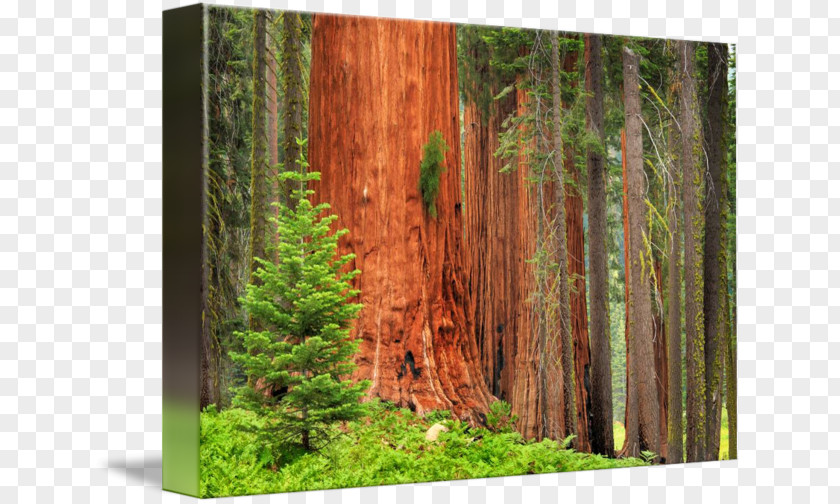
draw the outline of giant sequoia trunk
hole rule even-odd
[[[517,317],[517,325],[512,400],[512,412],[519,417],[517,427],[524,437],[541,439],[545,437],[555,439],[562,438],[566,426],[563,399],[563,377],[561,361],[561,349],[556,325],[549,327],[549,321],[556,321],[556,314],[547,316],[547,292],[539,282],[532,259],[537,251],[538,242],[544,244],[547,223],[543,218],[550,210],[551,202],[541,198],[546,194],[553,194],[553,184],[549,182],[541,187],[528,179],[533,178],[531,150],[539,147],[534,137],[529,136],[527,126],[523,124],[518,126],[525,137],[516,160],[517,168],[516,198],[513,209],[519,216],[519,232],[512,246],[516,247],[521,259],[521,285],[519,290],[522,302]],[[518,115],[523,116],[532,113],[535,105],[528,91],[529,82],[521,74],[517,80],[516,102]]]
[[[642,152],[642,141],[641,106],[639,92],[639,56],[626,48],[623,55],[624,67],[625,116],[627,143],[627,185],[629,244],[629,277],[627,281],[629,289],[629,342],[628,353],[632,356],[629,375],[628,392],[631,386],[638,391],[638,440],[630,436],[632,425],[628,426],[628,455],[637,456],[641,450],[659,451],[659,421],[658,400],[655,379],[655,364],[653,344],[651,298],[649,276],[652,258],[647,252],[645,241],[645,230],[647,225],[645,195],[645,179]]]
[[[504,119],[516,109],[516,94],[510,94],[505,98],[493,101],[486,110],[468,96],[464,108],[464,171],[465,197],[463,207],[471,305],[470,311],[475,319],[475,334],[485,381],[492,394],[505,401],[512,402],[517,342],[527,329],[530,317],[529,311],[531,304],[523,285],[528,269],[526,251],[521,248],[522,242],[520,235],[530,229],[523,221],[529,217],[519,213],[520,186],[526,183],[522,171],[516,170],[510,173],[499,173],[504,164],[501,158],[494,155],[499,146],[499,134]],[[500,91],[494,86],[491,92],[494,96]]]
[[[364,305],[353,332],[362,339],[354,378],[373,381],[369,393],[422,413],[437,409],[448,409],[461,418],[480,421],[492,397],[485,386],[475,341],[466,282],[461,203],[459,120],[455,25],[317,14],[313,23],[310,92],[310,162],[313,170],[321,171],[321,182],[312,185],[319,200],[329,202],[338,219],[336,225],[350,230],[340,241],[339,254],[354,253],[350,266],[363,272],[353,280]],[[437,219],[427,214],[418,188],[419,170],[424,145],[433,130],[440,130],[448,147],[436,205]]]
[[[728,199],[725,160],[725,148],[724,127],[726,119],[728,52],[726,44],[708,43],[708,130],[707,142],[709,181],[705,210],[704,291],[705,365],[707,393],[706,398],[706,460],[717,460],[720,448],[721,413],[723,400],[723,368],[725,352],[728,342],[727,325],[728,313],[726,308],[727,260],[726,234],[723,229],[728,213]]]
[[[589,231],[590,299],[591,318],[590,331],[591,357],[591,451],[610,457],[614,455],[612,383],[610,339],[607,241],[606,162],[603,153],[598,149],[589,147],[587,154]],[[604,125],[602,42],[601,36],[586,34],[585,41],[586,128],[597,140],[604,147],[605,130]]]
[[[684,225],[686,351],[686,461],[693,462],[705,460],[706,446],[706,404],[704,332],[703,223],[703,196],[705,173],[705,165],[703,157],[702,131],[699,116],[700,112],[696,88],[695,67],[695,42],[679,41],[677,45],[680,70],[680,119],[682,144]]]
[[[577,420],[577,436],[574,447],[579,451],[591,451],[589,411],[591,407],[590,400],[590,350],[587,315],[585,253],[583,217],[584,213],[580,174],[575,164],[575,149],[572,142],[566,142],[563,147],[563,164],[566,180],[565,209],[568,271],[571,278],[571,289],[569,295],[571,329],[574,353],[574,370],[575,400]],[[563,69],[569,80],[569,87],[575,91],[578,86],[578,75],[577,70],[579,54],[577,50],[568,50],[563,61]],[[565,115],[571,114],[571,100],[563,100],[563,111]],[[576,36],[569,36],[571,40],[576,40]]]

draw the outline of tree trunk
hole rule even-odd
[[[660,257],[654,257],[653,289],[655,302],[653,309],[653,321],[652,328],[655,365],[655,379],[658,403],[659,445],[655,451],[664,460],[667,454],[668,425],[667,420],[669,383],[668,378],[668,359],[666,335],[663,313],[662,263]]]
[[[727,391],[727,407],[729,436],[728,457],[731,460],[737,459],[737,362],[736,339],[736,315],[737,307],[733,299],[732,306],[732,313],[731,324],[727,322],[727,365],[726,369]],[[728,290],[726,295],[728,311],[730,303]]]
[[[729,315],[725,307],[727,264],[727,252],[725,226],[728,213],[728,199],[725,160],[725,133],[728,69],[728,47],[724,44],[708,42],[708,134],[707,138],[708,166],[710,186],[708,190],[705,208],[704,293],[704,306],[706,394],[706,460],[715,460],[719,459],[722,403],[723,399],[723,364],[727,342],[726,323]]]
[[[628,187],[629,269],[629,333],[630,337],[628,353],[632,355],[628,393],[631,386],[637,390],[638,404],[639,434],[638,445],[633,437],[629,438],[628,455],[637,456],[640,450],[659,451],[659,420],[657,390],[655,380],[655,362],[653,349],[651,300],[649,274],[652,268],[652,258],[645,243],[646,214],[645,193],[645,180],[642,155],[641,106],[639,92],[639,56],[625,47],[623,56],[624,68],[625,118],[627,142],[627,183]]]
[[[706,433],[706,406],[704,330],[703,227],[703,197],[705,168],[695,75],[695,43],[687,41],[678,41],[678,57],[681,70],[680,81],[680,92],[682,143],[684,224],[686,348],[686,440],[687,462],[705,461]]]
[[[681,175],[679,125],[673,120],[668,128],[668,154],[670,173],[668,180],[669,201],[667,210],[669,231],[668,290],[668,377],[669,381],[668,398],[668,446],[667,463],[681,463],[683,459],[683,418],[682,395],[681,307],[680,254],[681,228],[679,224],[679,204],[680,198],[678,188]],[[676,82],[680,74],[680,60],[676,57],[674,70],[671,74],[672,84],[669,103],[675,107],[679,107],[674,91],[678,87]],[[673,50],[674,42],[669,42],[669,49]],[[675,116],[679,112],[674,110]]]
[[[565,206],[565,187],[562,156],[563,151],[562,124],[563,117],[562,106],[558,33],[550,32],[552,43],[553,103],[553,162],[556,179],[554,183],[554,224],[553,235],[557,243],[556,247],[558,275],[558,302],[562,364],[563,380],[563,399],[565,423],[563,427],[564,437],[573,434],[577,434],[577,416],[575,402],[573,339],[571,331],[571,316],[569,292],[570,285],[569,277]],[[579,449],[576,439],[573,445]]]
[[[466,280],[461,206],[459,118],[455,25],[319,14],[314,17],[310,87],[310,162],[313,170],[321,172],[321,182],[313,184],[317,200],[329,202],[338,219],[335,226],[350,230],[339,242],[339,254],[355,253],[349,267],[362,270],[352,283],[361,290],[362,310],[352,333],[362,339],[353,378],[373,381],[369,393],[421,413],[446,408],[459,418],[482,422],[491,399],[479,363]],[[448,147],[437,202],[437,219],[428,215],[417,186],[423,147],[432,131],[441,131]]]
[[[630,338],[630,290],[629,227],[627,153],[626,130],[622,129],[620,135],[620,142],[622,166],[623,197],[622,201],[623,205],[622,209],[625,281],[625,327],[624,335],[625,341],[625,414],[624,418],[625,434],[624,442],[620,452],[621,456],[633,456],[628,453],[631,439],[637,442],[639,435],[638,389],[634,386],[635,379],[631,377],[631,371],[634,361],[634,357],[631,351]],[[637,443],[635,449],[638,454]]]
[[[464,108],[464,191],[465,247],[468,257],[470,311],[475,321],[475,334],[485,381],[490,392],[501,400],[512,403],[517,343],[530,317],[529,293],[522,288],[527,274],[526,252],[520,235],[530,228],[523,223],[528,217],[515,210],[519,207],[520,187],[525,183],[526,171],[516,170],[510,173],[499,173],[504,164],[501,158],[494,155],[499,146],[499,132],[506,117],[516,110],[516,94],[512,93],[500,100],[494,100],[485,112],[468,94]],[[500,91],[495,84],[490,92],[495,95]]]
[[[591,363],[587,313],[586,290],[585,249],[583,218],[583,200],[580,183],[580,174],[575,165],[575,149],[572,142],[566,142],[563,147],[563,158],[564,172],[567,179],[565,199],[566,231],[568,254],[568,267],[571,280],[569,299],[571,316],[571,329],[574,347],[575,404],[577,408],[577,437],[575,446],[578,451],[590,452],[590,368]],[[570,88],[575,91],[578,86],[578,64],[579,54],[577,50],[568,50],[563,61],[563,69],[568,78]],[[563,111],[567,116],[572,113],[572,101],[563,100]],[[578,40],[576,35],[566,37],[574,41]]]
[[[278,171],[276,167],[279,161],[278,156],[278,98],[277,75],[277,61],[271,49],[272,44],[268,43],[266,47],[266,56],[267,70],[266,75],[267,113],[267,135],[268,155],[270,171],[273,180],[277,180]],[[277,197],[282,193],[278,190],[272,200],[277,201]],[[286,203],[282,199],[278,201]]]
[[[542,202],[538,197],[536,184],[527,180],[531,175],[531,161],[529,151],[535,147],[535,141],[533,137],[522,142],[517,159],[517,192],[515,212],[520,216],[520,231],[517,235],[518,248],[521,252],[517,262],[523,272],[519,294],[524,303],[517,315],[518,332],[515,339],[515,357],[512,402],[512,413],[518,417],[518,429],[525,438],[541,439],[553,431],[548,426],[564,426],[562,407],[551,406],[562,404],[562,388],[553,388],[551,392],[552,405],[548,403],[549,396],[545,384],[546,374],[562,383],[562,374],[556,364],[559,360],[559,348],[551,348],[553,360],[546,361],[544,343],[546,333],[543,297],[537,293],[538,286],[533,262],[529,261],[535,255],[538,236],[543,232],[540,219]],[[517,78],[516,104],[518,116],[528,115],[534,105],[528,92],[524,77],[520,74]],[[519,125],[521,135],[527,135],[525,125]],[[551,374],[547,370],[544,361],[551,364]]]
[[[300,148],[297,143],[297,138],[304,138],[303,111],[305,105],[304,72],[302,57],[302,21],[299,13],[295,12],[281,12],[282,30],[280,56],[283,96],[283,136],[282,161],[285,170],[294,171],[299,169],[296,161],[300,155]],[[288,183],[282,189],[281,196],[285,202],[291,202],[291,187]]]
[[[250,281],[255,284],[258,280],[254,274],[259,265],[253,257],[265,258],[265,245],[267,194],[266,147],[267,134],[266,129],[266,56],[265,52],[266,40],[266,10],[254,10],[254,23],[253,102],[252,109],[253,113],[251,167],[251,194],[249,258],[250,262]],[[254,321],[250,320],[249,325],[254,329]]]
[[[606,164],[603,152],[590,147],[587,152],[589,241],[591,330],[590,334],[591,354],[591,451],[610,457],[614,456],[612,385],[609,310],[609,297],[607,243]],[[605,139],[602,46],[602,38],[598,35],[586,34],[585,41],[586,130],[597,137],[603,148]]]

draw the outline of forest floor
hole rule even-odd
[[[641,459],[610,459],[598,455],[576,452],[560,442],[547,439],[539,442],[525,440],[517,433],[504,428],[501,433],[482,428],[470,428],[466,423],[450,418],[449,412],[433,412],[422,419],[407,409],[397,409],[388,403],[375,400],[367,403],[368,413],[362,419],[339,426],[335,431],[344,433],[320,452],[287,453],[283,460],[275,462],[269,449],[258,444],[256,434],[248,429],[261,427],[261,421],[251,412],[234,408],[220,412],[210,409],[201,414],[201,497],[210,497],[394,484],[623,467],[647,465]],[[426,441],[427,430],[438,422],[449,430],[440,433],[436,441]]]

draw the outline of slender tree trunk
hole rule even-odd
[[[708,157],[709,183],[705,208],[704,293],[705,317],[704,321],[705,335],[706,409],[706,460],[718,460],[720,448],[721,414],[723,399],[723,368],[727,335],[726,329],[728,314],[726,309],[725,292],[727,269],[727,252],[725,226],[728,213],[728,196],[725,160],[725,134],[728,69],[728,49],[725,44],[708,43],[708,134],[706,138]]]
[[[569,293],[569,277],[565,206],[565,187],[562,157],[563,150],[562,127],[563,118],[558,34],[551,32],[552,48],[553,95],[553,141],[554,153],[553,160],[556,179],[554,183],[554,216],[555,228],[552,233],[557,241],[558,291],[558,302],[562,357],[564,413],[565,419],[564,432],[566,436],[577,433],[577,416],[575,404],[575,390],[573,340],[571,329],[571,315]],[[575,439],[574,446],[579,449],[579,445]]]
[[[678,41],[678,57],[681,68],[680,83],[680,92],[682,143],[685,268],[686,371],[686,440],[687,462],[705,461],[706,445],[706,387],[705,380],[703,245],[703,198],[705,171],[702,136],[695,75],[695,43],[687,41]]]
[[[632,356],[629,385],[638,389],[639,440],[629,439],[629,455],[638,456],[639,449],[655,451],[659,450],[659,427],[658,400],[655,379],[655,363],[653,347],[651,298],[649,277],[652,266],[652,258],[647,252],[645,233],[646,224],[645,181],[642,152],[641,107],[639,92],[639,71],[640,57],[625,47],[623,56],[624,68],[625,118],[627,141],[628,222],[629,232],[629,301],[630,345],[628,351]]]
[[[277,180],[278,171],[276,167],[279,161],[278,154],[278,105],[277,60],[271,48],[272,44],[267,42],[266,51],[266,61],[267,65],[266,82],[267,106],[267,138],[269,166],[272,179]],[[277,198],[281,193],[278,189],[275,196],[271,199],[275,201],[286,202]]]
[[[362,338],[354,378],[372,380],[371,394],[423,413],[446,408],[458,417],[480,423],[492,397],[485,386],[475,342],[466,273],[461,204],[459,117],[455,26],[450,24],[317,14],[313,22],[310,98],[310,161],[312,169],[321,172],[321,182],[313,184],[317,200],[330,202],[332,211],[339,215],[336,225],[350,230],[339,242],[339,254],[355,253],[349,267],[362,270],[352,284],[361,290],[363,308],[352,332]],[[428,215],[418,189],[419,169],[424,145],[432,131],[440,130],[448,147],[437,202],[437,219]]]
[[[681,463],[683,459],[683,417],[682,394],[681,307],[680,255],[681,229],[679,222],[679,209],[680,195],[678,190],[681,174],[679,125],[673,120],[668,128],[668,143],[670,176],[668,180],[668,203],[667,212],[669,231],[668,288],[668,377],[669,381],[668,402],[668,446],[667,463]],[[673,108],[679,106],[674,91],[681,67],[679,58],[675,58],[675,70],[670,74],[673,83],[669,102]],[[669,49],[673,50],[674,42],[668,42]],[[679,113],[675,109],[674,116]]]
[[[638,454],[639,421],[638,400],[638,390],[635,385],[635,375],[630,376],[636,358],[631,351],[630,336],[630,258],[629,254],[630,246],[629,239],[630,235],[629,228],[629,200],[627,164],[627,147],[626,130],[622,128],[620,136],[621,157],[622,161],[623,202],[623,210],[622,214],[623,226],[624,259],[625,277],[625,329],[624,333],[625,345],[625,434],[624,443],[620,451],[621,456],[632,456],[633,451],[629,451],[632,440],[635,444],[635,453]]]
[[[591,329],[590,336],[592,362],[591,367],[591,422],[592,432],[591,441],[592,451],[611,458],[614,454],[611,354],[609,312],[609,297],[607,243],[606,164],[603,151],[590,147],[587,152],[588,192],[589,244]],[[587,93],[586,104],[586,129],[600,140],[601,149],[605,148],[603,71],[602,54],[602,37],[588,33],[585,37],[585,84]]]
[[[297,143],[297,138],[304,138],[303,113],[306,102],[306,97],[302,51],[303,36],[302,31],[302,21],[299,13],[295,12],[281,12],[282,29],[280,57],[283,97],[283,133],[282,162],[285,169],[293,171],[298,169],[296,162],[300,155],[300,148]],[[291,202],[291,187],[288,183],[282,189],[282,197],[287,202]]]
[[[267,139],[266,126],[266,54],[265,50],[266,42],[266,10],[254,10],[254,25],[253,100],[252,111],[253,115],[251,165],[251,195],[249,256],[251,265],[250,270],[251,274],[250,280],[253,284],[259,281],[254,275],[259,265],[253,257],[265,258],[265,245],[267,193],[266,148]],[[249,323],[252,327],[254,323],[252,319]]]
[[[271,182],[272,194],[268,199],[274,203],[287,204],[283,182],[279,180],[279,175],[282,170],[279,166],[278,141],[278,85],[277,76],[278,66],[276,56],[273,49],[272,36],[268,34],[266,48],[266,61],[267,65],[266,80],[267,110],[267,122],[268,172]],[[279,216],[280,209],[277,207],[269,213]],[[275,252],[273,260],[278,261],[277,253]],[[267,20],[269,28],[272,24],[271,20]],[[277,237],[272,234],[275,242]]]
[[[726,371],[727,375],[727,405],[729,437],[728,456],[730,460],[737,459],[737,375],[736,322],[736,313],[737,309],[736,304],[733,299],[732,306],[731,326],[727,322],[727,367]],[[729,309],[730,301],[728,290],[727,293],[727,310]]]
[[[566,234],[568,253],[568,269],[571,280],[569,298],[574,356],[574,377],[577,426],[577,435],[575,447],[578,451],[590,452],[590,423],[589,419],[590,399],[590,349],[587,314],[584,228],[583,223],[583,198],[580,185],[580,174],[575,164],[575,149],[572,142],[566,142],[563,146],[563,170],[566,177],[565,195]],[[576,91],[578,84],[578,68],[579,53],[577,49],[568,49],[563,60],[563,70],[571,90]],[[564,100],[562,104],[565,116],[572,114],[572,100]],[[569,35],[565,37],[571,42],[577,42],[577,35]]]

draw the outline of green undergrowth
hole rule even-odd
[[[261,422],[253,413],[238,408],[217,412],[211,408],[201,414],[201,497],[209,497],[393,484],[623,467],[646,465],[639,459],[609,459],[601,456],[576,452],[552,440],[526,441],[516,432],[492,432],[484,428],[471,428],[464,422],[451,418],[448,412],[435,412],[422,419],[407,409],[396,409],[388,403],[374,400],[366,403],[367,414],[360,419],[336,427],[342,434],[321,452],[288,452],[283,460],[271,460],[271,455],[257,444],[254,429],[259,429]],[[442,423],[449,431],[440,433],[438,441],[425,441],[426,431],[436,422]]]

